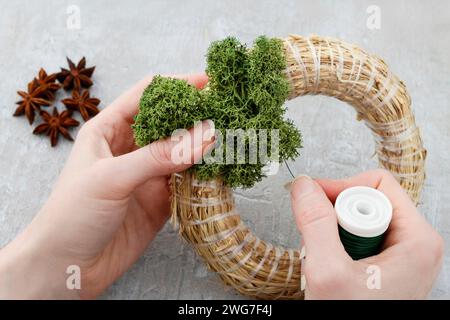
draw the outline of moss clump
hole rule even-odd
[[[195,121],[210,119],[214,121],[216,130],[220,130],[222,137],[226,138],[226,129],[254,129],[258,135],[260,129],[267,130],[267,148],[269,160],[277,155],[271,153],[272,129],[278,129],[279,143],[278,152],[278,161],[295,158],[299,155],[298,150],[301,146],[301,134],[292,122],[283,118],[285,111],[283,104],[287,97],[289,90],[287,80],[283,74],[286,64],[281,41],[277,39],[271,39],[261,36],[255,42],[251,50],[232,37],[212,43],[208,51],[206,72],[209,78],[208,88],[200,91],[183,80],[173,79],[156,76],[144,92],[140,101],[140,109],[133,126],[136,143],[141,146],[171,135],[175,129],[192,127]],[[263,168],[266,163],[258,157],[256,163],[251,163],[248,146],[245,150],[245,163],[204,163],[193,166],[191,170],[195,171],[199,178],[206,180],[221,176],[225,183],[232,187],[250,187],[264,177]],[[245,147],[251,139],[258,139],[253,136],[245,135]],[[223,144],[223,159],[225,159],[227,145]]]
[[[140,100],[140,105],[139,112],[135,118],[135,122],[133,126],[136,144],[142,146],[164,137],[170,136],[175,129],[192,127],[195,120],[201,120],[206,113],[200,92],[194,87],[184,81],[156,76],[145,90]],[[198,113],[198,116],[193,116]]]

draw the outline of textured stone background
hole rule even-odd
[[[77,60],[84,54],[89,63],[97,66],[92,93],[102,99],[103,108],[129,86],[147,74],[187,72],[203,70],[205,66],[204,55],[210,42],[232,34],[249,43],[258,35],[285,36],[291,33],[335,36],[360,45],[384,58],[389,65],[406,83],[410,91],[416,115],[429,155],[427,166],[428,173],[421,208],[424,215],[443,235],[448,245],[450,241],[450,193],[447,188],[450,181],[450,111],[449,104],[450,64],[448,58],[450,50],[450,1],[436,1],[431,5],[425,1],[247,1],[143,1],[14,1],[0,0],[0,211],[0,246],[5,245],[29,222],[45,201],[70,151],[71,143],[64,141],[55,149],[50,148],[48,140],[31,135],[32,129],[24,118],[12,118],[17,89],[22,89],[41,66],[52,72],[65,63],[65,55]],[[305,173],[317,177],[343,177],[377,166],[371,157],[374,147],[368,130],[355,120],[355,113],[351,108],[333,99],[315,96],[288,102],[289,114],[303,131],[305,143],[302,155],[291,167],[296,174]],[[208,272],[189,247],[182,243],[170,226],[166,226],[138,263],[105,294],[104,298],[164,299],[192,298],[196,299],[239,298],[234,292],[224,289],[216,276]],[[245,220],[261,238],[287,246],[298,246],[299,237],[292,222],[288,194],[282,187],[290,177],[285,167],[277,175],[269,178],[250,190],[237,192],[238,204]],[[435,298],[450,298],[450,256],[447,248],[443,269],[431,295]],[[367,6],[375,4],[381,7],[381,30],[369,30],[366,26]],[[81,28],[75,30],[66,28],[67,8],[73,4],[81,8]]]

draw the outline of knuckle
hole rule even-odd
[[[418,266],[425,272],[429,272],[433,268],[440,265],[444,255],[444,240],[440,234],[433,230],[433,231],[425,236],[414,241],[412,245],[412,252],[416,252]]]
[[[442,237],[439,233],[436,232],[435,231],[431,237],[431,243],[430,253],[433,266],[434,265],[439,264],[443,257],[444,253],[444,241]]]
[[[347,281],[347,274],[348,274],[346,266],[342,263],[334,263],[327,265],[326,269],[321,271],[316,269],[312,270],[305,269],[308,275],[307,280],[307,285],[311,288],[320,292],[329,292],[329,290],[338,290],[346,285]]]
[[[163,164],[166,165],[170,163],[171,163],[171,149],[168,144],[163,141],[156,141],[156,142],[152,144],[148,147],[150,155],[153,161],[159,164]]]
[[[298,225],[303,226],[309,225],[330,217],[332,212],[327,204],[320,201],[319,197],[314,195],[310,195],[308,200],[304,202],[304,203],[298,211],[297,217],[298,219]]]
[[[89,133],[90,129],[91,131],[90,125],[87,124],[89,123],[84,123],[86,124],[82,125],[78,133],[78,135],[79,137],[84,136]]]
[[[90,120],[92,121],[87,121],[86,123],[82,125],[78,133],[79,138],[80,137],[91,136],[94,132],[95,128],[94,123],[94,121]]]
[[[98,160],[90,166],[86,173],[89,178],[90,182],[88,187],[91,191],[97,195],[102,196],[108,195],[109,196],[124,193],[128,185],[117,175],[111,174],[115,169],[115,165],[114,158],[106,158]],[[102,186],[108,185],[107,190]]]
[[[110,159],[100,159],[94,163],[90,166],[87,173],[88,175],[92,180],[94,184],[104,181],[105,177],[111,178],[112,177],[107,174],[104,172],[108,172],[107,167],[111,165],[108,164],[110,163]]]
[[[388,170],[383,168],[379,168],[374,170],[374,173],[379,176],[386,179],[395,179],[391,172]]]

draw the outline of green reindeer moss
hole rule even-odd
[[[283,118],[285,111],[284,104],[289,92],[288,82],[283,72],[287,68],[281,41],[260,36],[250,50],[233,37],[212,43],[207,54],[207,73],[209,80],[207,87],[200,91],[183,80],[167,78],[156,76],[143,93],[133,129],[137,145],[144,146],[156,140],[170,136],[176,129],[193,127],[194,122],[209,119],[213,120],[215,127],[225,139],[227,129],[254,129],[257,133],[261,129],[267,130],[267,149],[270,160],[275,156],[271,150],[272,129],[278,129],[279,143],[277,151],[278,156],[277,161],[297,158],[302,142],[301,134],[291,121]],[[196,164],[191,168],[201,180],[208,180],[220,176],[229,187],[251,187],[265,176],[263,170],[265,162],[258,158],[256,163],[250,163],[249,148],[245,148],[245,163],[206,163]],[[247,135],[244,140],[248,142],[253,138]],[[226,152],[227,143],[222,146]]]

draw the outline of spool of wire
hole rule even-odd
[[[336,200],[335,205],[339,226],[339,235],[346,251],[355,260],[357,260],[378,254],[380,251],[384,238],[384,234],[388,227],[392,217],[392,206],[388,198],[381,192],[372,188],[359,186],[347,189],[340,193]]]

